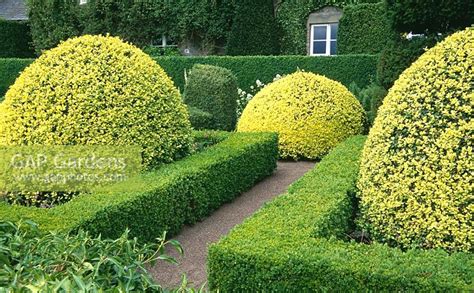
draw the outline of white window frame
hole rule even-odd
[[[88,1],[86,0],[79,0],[79,5],[83,5],[87,4]]]
[[[325,24],[311,24],[310,35],[310,56],[331,56],[330,52],[331,46],[331,41],[335,41],[337,45],[337,37],[336,35],[336,39],[332,39],[331,36],[331,24],[338,24],[336,23],[327,23]],[[322,39],[320,40],[315,40],[314,37],[314,31],[316,27],[326,27],[326,39],[324,40],[326,43],[326,49],[324,54],[317,54],[313,53],[314,51],[314,42],[317,41],[323,41]]]

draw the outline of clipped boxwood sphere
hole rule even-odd
[[[312,73],[302,72],[296,72],[268,85],[255,95],[244,110],[238,125],[238,131],[275,132],[279,133],[279,148],[281,158],[301,158],[314,159],[319,158],[326,154],[330,149],[349,136],[361,133],[365,119],[364,110],[356,98],[340,83]]]
[[[449,250],[472,250],[474,240],[474,141],[474,91],[474,29],[468,29],[451,36],[424,54],[403,73],[388,94],[379,112],[364,148],[358,185],[361,193],[362,222],[369,228],[376,239],[408,248],[414,247],[425,248],[443,248]]]
[[[54,49],[45,52],[35,61],[25,69],[9,90],[2,105],[0,121],[0,145],[138,145],[143,147],[143,164],[148,166],[171,161],[186,154],[191,144],[191,130],[186,107],[173,83],[160,66],[141,50],[114,37],[89,35],[67,40]]]

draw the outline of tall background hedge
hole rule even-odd
[[[32,40],[27,22],[21,21],[9,21],[0,19],[0,58],[24,58],[33,57],[34,53],[32,47]]]
[[[236,76],[239,87],[246,89],[255,84],[257,79],[264,83],[268,83],[272,81],[276,74],[287,74],[292,73],[299,69],[324,75],[331,79],[337,80],[347,86],[354,82],[363,87],[367,86],[375,77],[376,71],[377,56],[371,55],[343,55],[331,57],[289,56],[249,56],[231,57],[227,56],[219,57],[215,56],[205,57],[166,57],[156,58],[157,61],[172,78],[177,86],[184,90],[184,71],[191,69],[193,65],[197,63],[214,65],[226,68],[232,71]]]
[[[349,5],[344,8],[342,17],[339,24],[338,41],[338,54],[352,54],[369,53],[376,54],[381,52],[394,37],[394,32],[391,27],[386,10],[385,4],[381,2],[379,3],[371,3],[355,5]]]
[[[377,56],[373,55],[342,55],[331,57],[289,56],[247,56],[233,57],[229,56],[193,57],[159,57],[155,59],[163,68],[179,88],[183,91],[185,83],[185,71],[189,70],[196,64],[206,64],[218,66],[229,69],[236,76],[239,87],[246,89],[255,84],[257,79],[265,83],[271,82],[276,74],[286,74],[295,72],[298,69],[321,74],[331,79],[339,81],[348,87],[353,82],[363,89],[374,79],[376,74]],[[11,85],[22,70],[34,60],[30,59],[0,59],[0,97],[3,96],[9,86]]]
[[[279,37],[280,33],[275,19],[274,12],[273,0],[240,0],[236,2],[236,14],[233,21],[232,28],[227,45],[226,52],[229,55],[277,55],[279,52],[279,46],[280,42]]]

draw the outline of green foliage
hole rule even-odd
[[[29,15],[29,20],[34,47],[37,55],[41,54],[43,50],[52,48],[58,45],[62,41],[69,39],[71,37],[78,36],[80,32],[80,26],[77,17],[78,14],[76,1],[52,0],[27,0]]]
[[[266,56],[220,57],[164,57],[155,59],[171,77],[177,86],[183,89],[185,84],[184,77],[184,70],[188,71],[196,64],[207,64],[227,68],[237,77],[237,83],[240,88],[249,88],[254,85],[257,79],[266,84],[272,82],[274,78],[277,74],[283,75],[292,73],[299,69],[309,72],[317,73],[325,76],[331,79],[339,81],[347,86],[353,82],[357,83],[358,86],[365,87],[375,78],[377,57],[373,55],[345,55],[328,58],[322,57],[298,56]]]
[[[188,154],[191,141],[191,129],[186,108],[177,89],[161,67],[147,55],[137,48],[114,37],[94,36],[89,35],[70,39],[57,47],[46,52],[25,69],[8,91],[1,106],[3,114],[0,118],[0,145],[78,145],[139,145],[142,149],[143,166],[150,167],[175,160]]]
[[[417,37],[410,40],[403,38],[390,42],[380,55],[377,67],[377,82],[387,89],[390,89],[401,73],[422,55],[426,50],[428,48],[436,44],[436,39],[429,37]]]
[[[377,62],[378,57],[374,55],[343,55],[329,58],[321,57],[299,56],[269,56],[219,57],[215,56],[211,57],[166,57],[154,58],[157,62],[173,80],[176,86],[183,90],[185,85],[184,72],[189,70],[196,64],[206,64],[218,66],[229,69],[237,78],[237,82],[240,88],[248,88],[255,85],[255,81],[259,80],[266,84],[272,82],[274,78],[277,74],[283,75],[292,73],[299,69],[320,74],[325,76],[331,79],[336,80],[348,87],[353,81],[360,87],[364,88],[368,85],[375,79]],[[30,59],[0,59],[0,96],[4,93],[9,86],[13,83],[19,72],[33,61]]]
[[[440,41],[450,33],[473,24],[474,20],[474,2],[469,0],[451,0],[443,1],[431,0],[427,1],[423,0],[386,0],[385,2],[388,16],[391,23],[392,29],[402,34],[394,39],[381,54],[377,67],[377,76],[378,82],[388,89],[392,86],[394,82],[406,68],[421,56],[426,50]],[[408,40],[404,36],[409,32],[424,34],[426,35]]]
[[[355,95],[363,107],[366,112],[367,119],[366,132],[369,130],[373,123],[377,114],[378,109],[382,103],[384,98],[387,94],[387,90],[383,87],[376,83],[372,83],[364,89],[359,88],[356,84],[351,84],[348,89]]]
[[[0,58],[0,97],[3,97],[7,91],[9,87],[13,84],[15,80],[25,68],[34,61],[31,59],[22,59],[4,58]]]
[[[223,141],[228,138],[228,132],[218,131],[208,130],[204,130],[206,131],[193,131],[194,140],[195,146],[195,152],[198,152]]]
[[[175,41],[179,43],[186,43],[191,42],[200,46],[198,48],[209,54],[217,53],[221,53],[227,42],[229,32],[231,28],[235,13],[235,0],[178,0],[176,1],[169,1],[170,5],[174,7],[175,15],[175,19],[171,24],[171,28],[167,30],[171,35],[175,37]]]
[[[15,223],[0,221],[0,252],[2,268],[0,272],[0,288],[7,288],[16,292],[25,292],[29,290],[33,292],[54,292],[58,291],[71,292],[85,291],[94,292],[103,289],[126,292],[133,291],[162,291],[161,287],[153,281],[152,277],[148,273],[146,269],[160,260],[177,263],[173,258],[165,254],[165,246],[172,246],[182,253],[182,249],[178,242],[173,240],[165,242],[166,232],[161,237],[155,240],[155,244],[140,244],[136,238],[130,239],[128,229],[117,240],[108,240],[101,237],[92,237],[86,232],[80,231],[76,234],[63,234],[52,232],[41,234],[36,224],[30,221]]]
[[[216,129],[216,124],[214,120],[213,115],[208,112],[202,110],[195,107],[188,106],[189,116],[190,121],[193,128],[197,130],[210,129]]]
[[[307,55],[307,22],[309,14],[318,10],[326,6],[333,6],[342,8],[346,5],[364,3],[375,3],[380,1],[378,0],[285,0],[280,3],[277,9],[277,20],[282,30],[281,49],[281,53],[287,55]]]
[[[385,10],[385,5],[382,3],[368,4],[348,5],[343,10],[343,15],[339,22],[338,41],[338,54],[358,54],[362,53],[371,54],[375,54],[380,53],[393,38],[394,36],[388,17]]]
[[[232,131],[235,127],[236,119],[237,97],[237,82],[236,78],[231,71],[225,68],[209,65],[196,64],[192,68],[187,76],[187,81],[184,92],[185,103],[190,106],[200,109],[211,114],[214,121],[214,129]]]
[[[288,193],[279,197],[268,204],[246,221],[232,230],[228,236],[210,247],[208,262],[209,289],[225,292],[258,292],[262,291],[295,292],[319,292],[323,291],[346,292],[390,292],[473,291],[472,278],[474,271],[474,257],[468,253],[454,253],[450,255],[442,251],[409,250],[405,252],[376,243],[370,245],[343,241],[351,222],[355,184],[358,176],[359,158],[366,138],[359,136],[349,139],[337,147],[312,170],[289,188]]]
[[[441,1],[437,0],[386,0],[388,10],[394,29],[399,32],[406,33],[410,32],[417,33],[424,33],[433,34],[451,32],[470,26],[474,23],[474,2],[471,0],[445,0]]]
[[[226,49],[226,54],[235,56],[244,55],[277,55],[279,52],[280,32],[274,14],[274,0],[240,0],[236,2],[236,10]]]
[[[135,1],[90,0],[84,5],[79,5],[79,1],[47,0],[28,0],[33,37],[35,48],[38,54],[43,50],[56,46],[59,42],[71,37],[86,34],[110,34],[131,42],[140,47],[154,44],[164,34],[176,43],[184,43],[188,41],[199,44],[211,54],[225,45],[227,34],[232,23],[234,12],[234,1],[230,0],[215,1],[213,0]]]
[[[34,53],[31,47],[32,37],[31,39],[30,30],[27,22],[11,21],[7,21],[0,18],[0,58],[26,58],[33,57]]]
[[[32,207],[12,206],[0,201],[0,218],[14,222],[23,219],[31,219],[38,223],[42,231],[77,231],[81,229],[95,235],[101,234],[104,238],[118,238],[126,228],[130,228],[130,237],[137,237],[142,241],[152,241],[166,231],[171,234],[176,234],[184,224],[191,224],[202,219],[218,207],[234,198],[274,171],[278,155],[277,138],[276,134],[215,134],[206,131],[198,141],[209,141],[209,136],[217,135],[216,139],[229,138],[200,152],[173,163],[164,165],[154,171],[148,172],[122,183],[98,190],[92,194],[81,195],[62,205],[49,209],[40,209]]]
[[[172,20],[175,15],[171,6],[165,1],[122,1],[100,0],[88,0],[88,4],[77,6],[76,2],[75,10],[79,12],[76,16],[79,24],[79,34],[104,34],[108,33],[112,35],[119,36],[124,40],[131,42],[137,46],[142,47],[151,44],[164,34],[170,26],[169,22]]]

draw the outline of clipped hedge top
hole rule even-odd
[[[45,145],[92,145],[96,144],[125,145],[138,145],[143,147],[144,164],[148,165],[171,161],[188,153],[191,140],[190,127],[187,111],[178,91],[171,80],[159,65],[150,57],[137,48],[114,37],[96,36],[86,35],[63,42],[56,48],[45,52],[29,66],[22,73],[6,94],[5,100],[1,105],[0,128],[0,145],[22,145],[26,144]]]
[[[348,192],[355,192],[355,183],[358,176],[359,160],[366,137],[358,136],[347,140],[335,148],[312,170],[290,187],[287,194],[281,196],[271,202],[242,224],[235,228],[217,244],[211,246],[209,254],[210,289],[219,289],[232,291],[296,291],[308,291],[321,290],[364,291],[368,289],[378,291],[420,291],[440,290],[468,291],[473,289],[474,261],[472,254],[464,253],[455,253],[450,255],[440,250],[410,250],[406,252],[380,244],[368,245],[338,240],[348,227],[348,220],[353,214]]]
[[[238,131],[270,131],[279,133],[280,156],[284,158],[306,158],[313,159],[320,158],[336,145],[348,137],[362,132],[364,120],[364,110],[356,98],[340,83],[319,75],[303,72],[297,72],[281,79],[267,86],[255,95],[244,110],[238,124]]]
[[[380,240],[398,244],[403,247],[439,248],[470,251],[474,248],[474,203],[473,199],[474,165],[474,118],[474,28],[468,28],[449,37],[425,53],[402,74],[389,93],[380,109],[364,149],[359,186],[361,190],[361,204],[365,222],[374,235]]]

